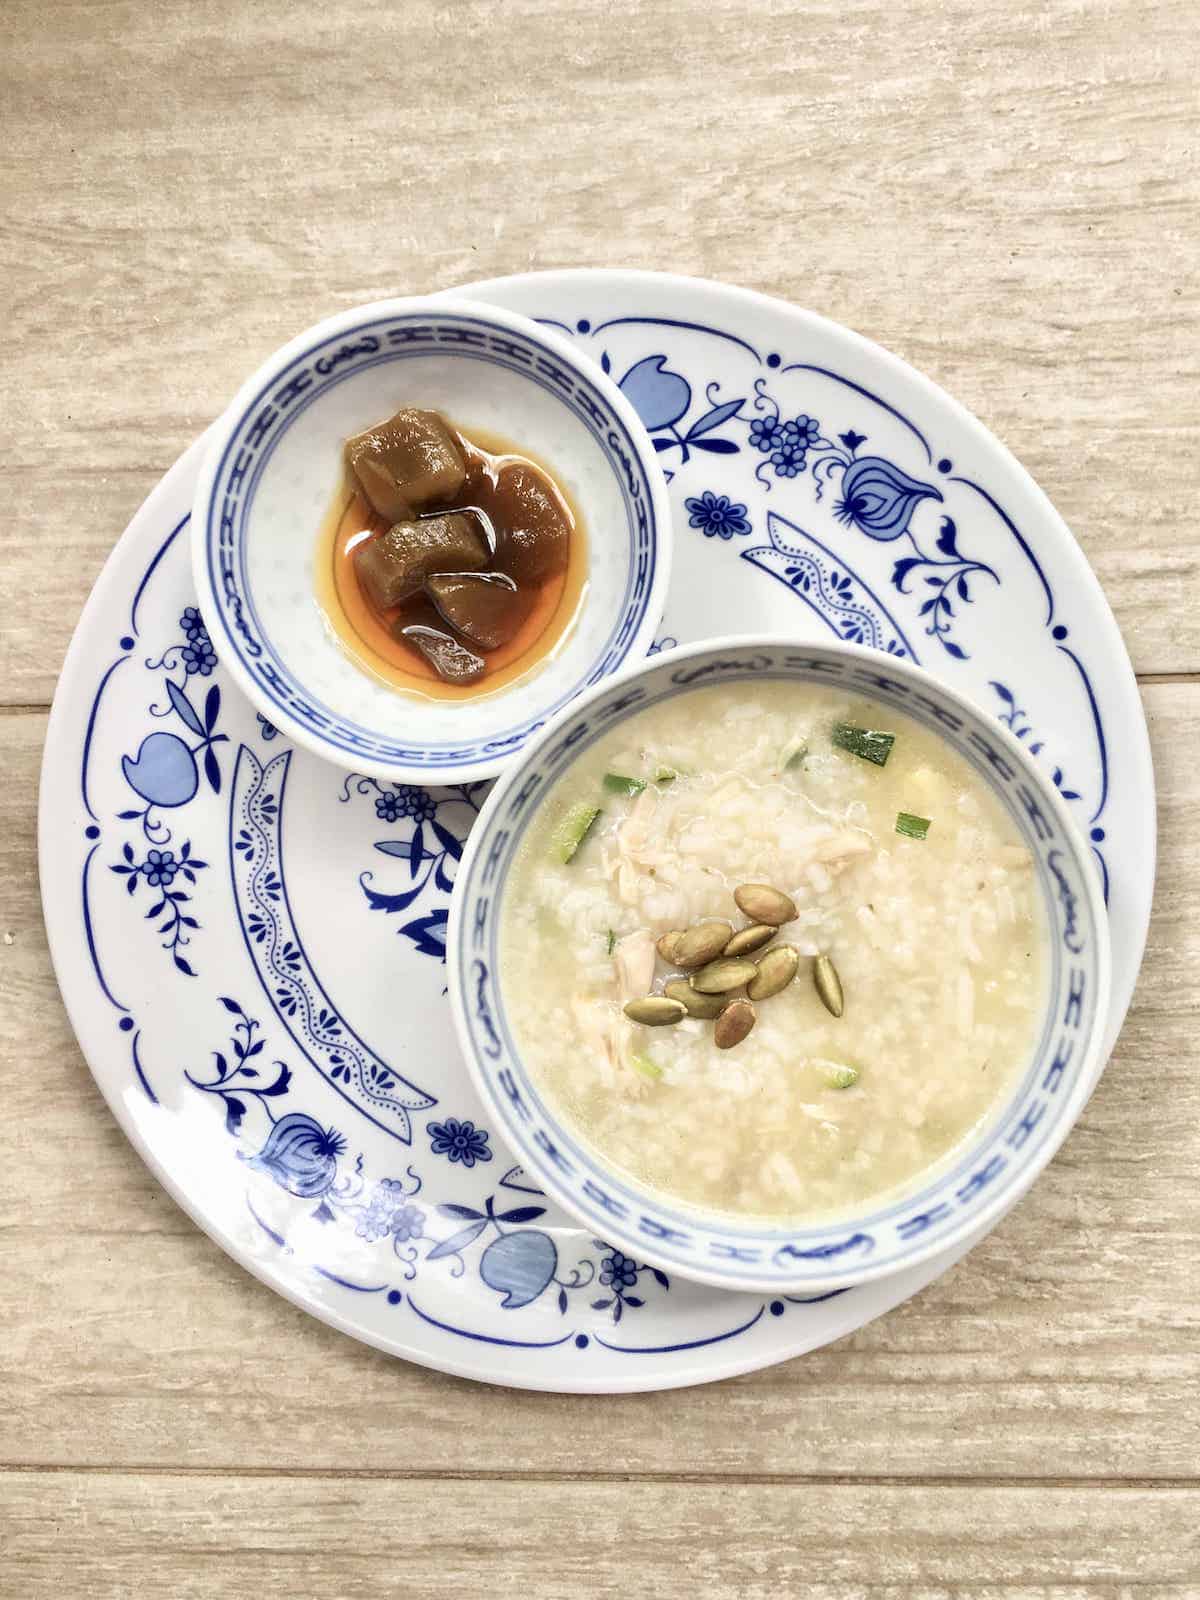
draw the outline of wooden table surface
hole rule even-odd
[[[7,0],[0,12],[4,361],[0,893],[4,1134],[0,1173],[0,1595],[6,1597],[519,1596],[778,1598],[1200,1596],[1200,1053],[1196,1020],[1200,955],[1200,587],[1197,583],[1199,24],[1194,0],[812,0],[507,0],[141,4]],[[37,896],[34,800],[48,705],[77,614],[115,539],[148,490],[262,357],[317,317],[365,299],[531,268],[587,263],[671,268],[752,285],[822,311],[901,353],[971,407],[1028,465],[1072,526],[1108,593],[1143,686],[1159,780],[1161,863],[1146,965],[1117,1051],[1075,1134],[1028,1199],[969,1258],[901,1309],[823,1352],[713,1388],[615,1399],[530,1395],[470,1385],[392,1361],[309,1319],[238,1268],[159,1191],[102,1104],[67,1025],[50,968]]]

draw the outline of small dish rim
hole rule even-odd
[[[655,563],[640,618],[623,645],[619,662],[594,683],[587,681],[595,661],[584,674],[584,687],[544,715],[535,710],[524,736],[490,756],[433,768],[340,749],[295,717],[264,691],[221,626],[210,629],[213,646],[222,664],[259,713],[300,746],[339,768],[394,782],[440,787],[497,778],[551,717],[568,708],[574,699],[644,659],[661,621],[671,576],[674,533],[666,482],[651,440],[633,406],[612,378],[565,336],[527,316],[444,290],[430,295],[400,296],[364,302],[313,323],[268,355],[241,385],[210,430],[191,509],[190,545],[193,574],[202,614],[221,610],[208,562],[213,502],[225,451],[245,422],[250,405],[297,360],[319,343],[358,332],[364,324],[395,316],[448,317],[459,311],[537,344],[588,384],[601,391],[631,441],[648,493],[648,536]],[[474,702],[461,703],[465,721]]]

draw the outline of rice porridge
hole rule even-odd
[[[1044,995],[1044,919],[1030,855],[1007,813],[968,764],[931,732],[893,711],[824,687],[765,680],[761,685],[699,688],[642,711],[585,750],[542,802],[513,862],[502,911],[500,963],[504,1010],[530,1074],[556,1113],[611,1164],[680,1201],[738,1216],[790,1220],[840,1212],[910,1185],[957,1148],[997,1106],[1029,1057]]]

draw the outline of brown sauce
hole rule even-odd
[[[352,553],[363,541],[385,533],[390,523],[373,510],[347,467],[319,531],[315,559],[315,594],[327,626],[349,656],[363,670],[392,688],[429,698],[454,701],[484,696],[518,681],[554,655],[563,646],[583,605],[587,588],[586,536],[580,511],[546,465],[524,450],[496,435],[475,428],[470,437],[454,429],[467,469],[466,484],[439,512],[471,511],[482,525],[491,552],[497,548],[496,530],[508,524],[503,468],[513,462],[532,468],[542,477],[567,515],[570,528],[566,568],[526,589],[529,610],[514,636],[498,648],[483,652],[487,673],[478,681],[464,685],[445,681],[423,654],[395,631],[400,625],[421,624],[447,631],[446,623],[423,591],[396,607],[379,610],[366,595],[356,573]]]

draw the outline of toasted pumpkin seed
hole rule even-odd
[[[692,987],[702,994],[716,994],[727,993],[748,983],[759,971],[754,962],[747,959],[723,958],[712,962],[692,974],[690,980]]]
[[[797,972],[799,961],[799,951],[792,945],[779,945],[767,951],[758,964],[754,976],[747,982],[747,992],[752,1000],[764,1000],[780,992],[792,982]]]
[[[685,971],[700,968],[713,960],[722,953],[732,934],[731,924],[722,920],[703,922],[695,925],[684,934],[675,947],[674,963]]]
[[[758,884],[745,884],[735,890],[734,897],[739,908],[754,923],[778,927],[795,918],[797,914],[796,906],[790,897],[768,885]]]
[[[719,1049],[729,1049],[741,1043],[754,1027],[756,1020],[755,1008],[749,1000],[738,997],[724,1006],[714,1025],[714,1042]]]
[[[632,1021],[651,1027],[675,1025],[686,1015],[686,1009],[680,1001],[662,995],[645,997],[628,1002],[623,1009],[625,1015]]]
[[[676,964],[676,952],[679,941],[684,937],[684,930],[672,930],[662,935],[656,942],[656,949],[663,960],[672,966]]]
[[[714,995],[702,994],[695,990],[687,979],[679,978],[667,983],[664,988],[665,995],[683,1004],[691,1017],[706,1020],[715,1020],[728,1002],[723,994]]]
[[[722,954],[728,957],[738,957],[748,955],[762,948],[777,934],[777,928],[766,924],[754,924],[735,933],[724,948]]]
[[[844,996],[840,978],[832,960],[823,954],[813,958],[812,975],[815,988],[825,1008],[836,1018],[842,1018],[844,1010]]]

